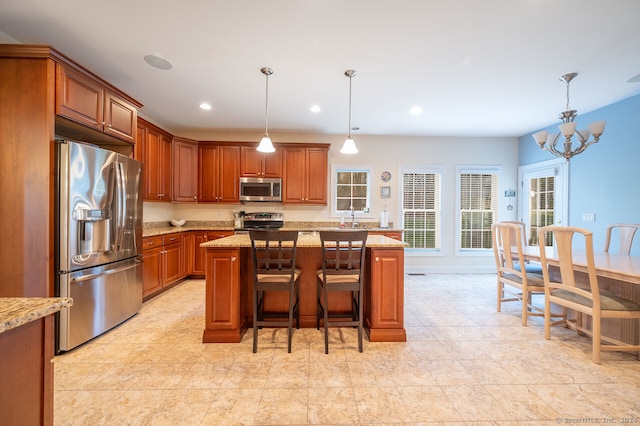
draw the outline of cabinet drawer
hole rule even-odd
[[[164,235],[163,238],[163,245],[167,245],[179,243],[182,243],[182,234],[180,233],[171,233],[173,234]]]
[[[153,236],[149,237],[144,237],[143,240],[143,251],[151,249],[158,247],[161,247],[163,244],[163,237],[161,236]]]

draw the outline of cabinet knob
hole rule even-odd
[[[112,128],[112,125],[110,124],[109,123],[108,128]]]
[[[197,200],[197,196],[194,195],[193,198],[195,200]]]
[[[236,260],[236,256],[232,256],[231,259],[231,261],[235,262]]]
[[[376,256],[375,259],[376,262],[379,261],[379,257]]]

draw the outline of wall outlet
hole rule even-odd
[[[586,222],[594,222],[595,220],[595,213],[583,213],[582,218],[583,221]]]

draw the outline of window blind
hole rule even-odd
[[[412,248],[440,249],[440,223],[441,187],[440,183],[441,177],[439,173],[405,172],[403,176],[402,207],[404,239]]]

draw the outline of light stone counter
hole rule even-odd
[[[202,243],[199,247],[210,248],[251,247],[251,242],[248,234],[239,234],[222,238]],[[401,248],[408,247],[410,244],[380,235],[369,235],[366,242],[367,247],[374,248]],[[298,238],[297,247],[321,247],[321,241],[318,233],[313,231],[306,231],[300,233]]]
[[[234,231],[233,221],[188,221],[181,227],[175,227],[166,222],[145,223],[143,226],[143,237],[162,235],[179,232],[198,231]],[[339,224],[331,222],[285,222],[281,230],[297,230],[301,232],[327,230],[339,230]],[[380,232],[402,232],[402,229],[388,228],[380,228],[377,222],[360,222],[360,227],[355,230],[364,230]],[[346,230],[350,230],[347,223]]]
[[[4,332],[55,313],[59,311],[64,307],[70,307],[74,301],[70,298],[48,298],[26,297],[16,297],[14,298],[0,298],[0,333]]]

